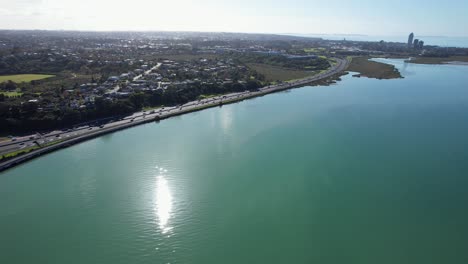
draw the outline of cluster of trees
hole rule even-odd
[[[13,91],[17,89],[17,84],[15,83],[10,80],[8,80],[8,81],[0,83],[0,90],[3,91]]]
[[[34,55],[13,54],[0,57],[0,75],[28,73],[55,73],[55,74],[66,71],[84,74],[92,74],[98,72],[103,76],[117,75],[134,69],[140,65],[131,65],[128,63],[122,61],[118,63],[106,63],[99,61],[89,61],[68,56],[68,57],[52,55],[45,50]]]
[[[40,53],[40,54],[28,56],[28,55],[15,54],[4,56],[0,59],[0,74],[3,75],[11,74],[30,73],[40,73],[59,72],[65,70],[63,69],[74,70],[79,69],[82,65],[79,63],[67,58],[59,57],[55,58],[51,58],[47,53]]]
[[[27,132],[53,129],[71,126],[79,123],[91,121],[102,118],[126,115],[142,109],[144,107],[166,105],[174,105],[183,104],[196,99],[205,94],[219,94],[249,90],[256,90],[262,85],[258,80],[251,80],[244,83],[227,83],[222,85],[214,84],[197,83],[188,85],[185,87],[170,87],[166,90],[147,91],[133,94],[129,98],[114,99],[99,97],[94,101],[94,106],[81,109],[73,109],[65,105],[56,105],[54,110],[40,111],[41,103],[29,102],[21,99],[2,101],[0,97],[0,126],[3,132]],[[59,92],[41,96],[41,102],[59,102]]]

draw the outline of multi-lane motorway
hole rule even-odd
[[[138,112],[123,118],[121,117],[109,118],[82,125],[65,130],[57,131],[41,134],[37,133],[32,135],[20,137],[4,142],[0,143],[0,155],[24,149],[30,149],[36,146],[44,148],[50,148],[55,146],[46,146],[56,143],[55,145],[64,144],[70,144],[81,139],[98,135],[121,129],[143,123],[166,118],[172,116],[194,111],[199,109],[206,108],[262,95],[303,85],[330,77],[346,69],[349,62],[345,59],[336,58],[337,63],[328,70],[314,76],[295,81],[264,87],[256,91],[248,91],[223,95],[201,100],[194,101],[181,105],[172,107],[160,108],[154,110]],[[38,151],[41,149],[33,151],[34,152]]]

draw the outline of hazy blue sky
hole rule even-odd
[[[228,1],[214,0],[63,0],[0,0],[0,29],[62,29],[85,30],[171,30],[288,33],[350,34],[387,35],[406,35],[411,31],[424,35],[468,36],[468,0],[448,0],[444,1],[428,0],[399,0],[387,1],[365,0],[235,0]]]

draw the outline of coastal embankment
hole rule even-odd
[[[172,117],[209,108],[237,102],[251,98],[262,96],[271,93],[304,86],[309,84],[313,85],[316,84],[320,85],[332,82],[349,66],[349,59],[344,59],[336,58],[337,63],[328,70],[317,75],[298,80],[278,84],[264,87],[256,91],[247,91],[239,93],[233,93],[196,101],[189,102],[183,105],[159,109],[151,112],[133,116],[129,119],[122,119],[103,125],[96,129],[87,130],[83,130],[81,134],[61,139],[58,143],[33,150],[20,156],[6,160],[0,164],[0,171],[8,169],[35,158],[59,149],[65,148],[84,141],[131,127],[150,122],[157,122]],[[27,140],[21,143],[28,143]]]

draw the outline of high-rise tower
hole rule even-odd
[[[422,49],[424,48],[424,41],[422,41],[420,40],[418,45],[419,47],[417,48]]]
[[[408,48],[412,48],[413,46],[414,33],[411,33],[408,38]]]

